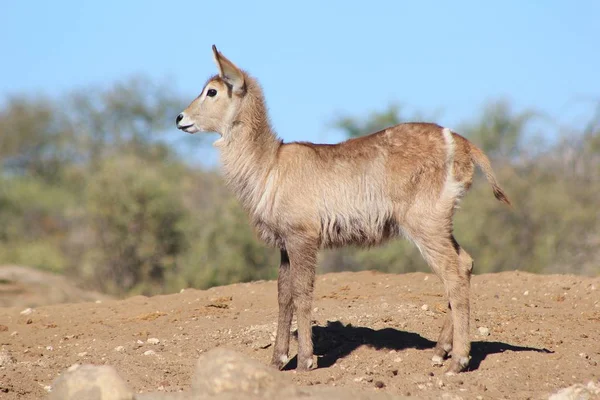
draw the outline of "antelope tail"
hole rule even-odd
[[[488,158],[481,149],[480,149],[472,143],[468,143],[470,144],[470,149],[471,157],[473,161],[483,172],[486,178],[491,185],[493,190],[494,195],[498,200],[503,202],[510,206],[512,205],[510,201],[503,190],[499,185],[496,178],[491,166],[490,162]]]

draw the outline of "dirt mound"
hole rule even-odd
[[[308,373],[280,372],[301,386],[319,385],[345,387],[351,390],[380,391],[396,395],[409,395],[427,399],[448,398],[522,398],[543,399],[565,387],[599,380],[600,369],[600,278],[555,275],[541,276],[517,272],[474,276],[472,283],[472,358],[469,371],[449,378],[441,369],[430,365],[431,352],[446,310],[442,286],[434,275],[419,273],[400,275],[360,272],[321,275],[317,279],[314,316],[315,353],[319,356],[317,369]],[[120,301],[110,300],[99,303],[62,304],[36,308],[22,316],[20,308],[0,308],[0,341],[5,355],[0,370],[0,391],[2,399],[41,399],[55,378],[72,364],[109,364],[138,392],[174,392],[190,389],[195,364],[201,354],[216,347],[226,347],[243,353],[265,365],[270,359],[277,318],[276,282],[256,282],[214,288],[205,291],[186,290],[178,294],[147,298],[139,296]]]
[[[34,307],[59,303],[67,303],[86,302],[100,300],[106,300],[110,298],[109,296],[94,292],[86,291],[79,288],[65,277],[27,267],[10,265],[0,266],[0,307]]]

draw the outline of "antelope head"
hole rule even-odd
[[[215,62],[218,69],[218,74],[209,79],[198,97],[181,113],[177,116],[176,121],[177,128],[191,134],[198,132],[218,132],[222,137],[226,136],[233,126],[240,111],[247,89],[246,79],[243,72],[217,50],[213,44],[212,48]]]

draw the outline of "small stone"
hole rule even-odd
[[[148,344],[151,344],[156,345],[160,343],[160,340],[157,338],[148,338],[147,341]]]
[[[381,389],[385,387],[386,386],[385,383],[379,380],[377,382],[376,380],[374,384],[376,388]]]
[[[315,307],[313,310],[313,312],[317,313],[319,311],[319,307]]]
[[[529,291],[527,289],[523,294],[524,296],[528,296],[529,295]]]
[[[145,344],[144,343],[143,341],[138,339],[136,342],[136,344],[141,345]]]
[[[490,331],[489,328],[483,326],[478,328],[478,332],[480,336],[488,336],[490,335]]]
[[[18,334],[18,332],[17,331],[13,331],[10,335],[11,336],[17,336]]]
[[[425,304],[421,306],[421,308],[423,311],[427,311],[429,310],[429,306],[426,304]]]
[[[147,356],[151,356],[156,355],[156,352],[153,350],[148,350],[144,352],[143,355]]]
[[[76,355],[79,357],[83,357],[87,356],[88,353],[86,352],[81,352]]]
[[[0,367],[4,367],[14,363],[17,361],[16,360],[8,350],[1,350],[0,353]]]
[[[287,387],[293,387],[292,383],[282,374],[274,369],[235,351],[217,347],[200,355],[197,362],[195,375],[192,381],[192,392],[208,397],[222,393],[228,393],[236,396],[230,398],[282,398],[274,395]]]
[[[124,346],[118,346],[113,349],[118,352],[123,352],[125,350]]]
[[[179,293],[184,293],[185,289],[182,288]]]
[[[26,315],[24,316],[32,314],[33,310],[32,308],[27,308],[20,312],[21,315]]]
[[[130,400],[134,398],[134,392],[127,385],[123,379],[119,376],[114,368],[109,366],[75,365],[71,367],[58,378],[54,382],[48,400],[101,399]]]
[[[96,304],[100,304],[103,302],[100,300],[96,300],[95,302]]]
[[[600,383],[595,383],[594,381],[590,381],[587,385],[581,384],[575,384],[566,388],[560,390],[556,393],[551,395],[548,400],[556,400],[579,399],[588,399],[595,398],[600,395]]]
[[[394,360],[395,363],[398,363],[402,362],[402,358],[400,357],[396,357]]]

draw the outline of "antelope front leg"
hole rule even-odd
[[[287,251],[281,249],[281,261],[279,269],[278,282],[278,292],[279,314],[278,319],[277,332],[271,364],[280,370],[288,363],[288,356],[291,324],[293,313],[292,275],[290,267],[290,263]]]
[[[304,371],[312,369],[313,363],[312,321],[311,316],[316,264],[317,254],[317,246],[313,244],[304,243],[288,250],[290,258],[293,280],[293,302],[296,310],[296,314],[298,329],[298,357],[297,370]]]

